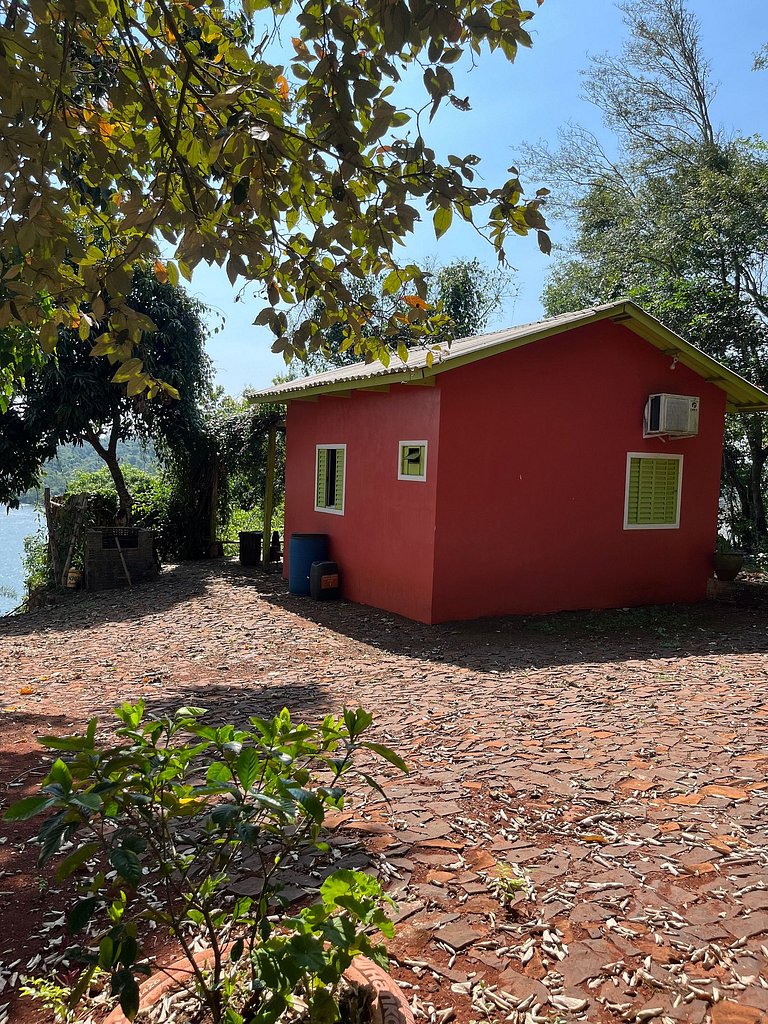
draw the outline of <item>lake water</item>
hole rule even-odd
[[[5,506],[0,505],[0,615],[7,613],[19,605],[23,595],[23,542],[25,537],[36,532],[41,524],[43,517],[39,510],[30,505],[23,505],[17,510],[6,511]]]

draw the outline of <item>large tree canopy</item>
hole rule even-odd
[[[602,145],[589,131],[573,125],[563,132],[560,149],[535,148],[528,153],[557,193],[556,203],[573,216],[575,230],[568,257],[557,264],[543,296],[547,313],[555,314],[630,294],[672,328],[762,387],[768,386],[768,147],[760,138],[727,138],[711,114],[716,91],[701,43],[698,22],[683,0],[633,0],[623,5],[629,35],[621,53],[596,57],[586,75],[586,91],[614,133],[614,146]],[[768,461],[768,431],[761,415],[752,413],[729,424],[724,453],[725,485],[739,514],[730,525],[746,547],[757,548],[768,543],[764,470]]]
[[[174,391],[176,399],[148,401],[144,395],[131,396],[111,380],[114,371],[105,360],[95,360],[88,354],[92,345],[73,329],[63,330],[54,357],[26,371],[22,381],[16,383],[9,407],[0,414],[0,502],[14,502],[18,495],[36,484],[43,462],[53,457],[59,444],[90,444],[110,471],[123,507],[129,514],[131,501],[118,460],[118,442],[131,437],[166,441],[170,445],[184,445],[185,439],[202,431],[201,404],[210,389],[210,364],[203,348],[207,331],[201,305],[181,288],[160,284],[150,269],[137,269],[127,300],[131,309],[152,321],[156,328],[141,337],[136,350],[151,373],[163,378]]]
[[[423,292],[416,266],[398,267],[394,254],[425,207],[439,238],[457,214],[487,235],[502,257],[508,235],[536,231],[542,248],[549,246],[539,195],[526,201],[516,173],[495,188],[476,185],[476,155],[451,155],[441,163],[421,132],[445,99],[461,109],[469,105],[456,91],[453,69],[462,56],[498,49],[510,60],[531,41],[525,26],[532,15],[515,0],[328,2],[324,0],[201,0],[67,0],[0,0],[0,327],[31,326],[46,351],[55,348],[61,326],[78,330],[85,341],[96,326],[95,352],[117,364],[131,394],[156,393],[164,386],[134,349],[148,325],[127,302],[135,262],[153,258],[159,241],[173,258],[156,264],[157,276],[174,284],[202,261],[224,265],[231,282],[259,281],[266,302],[254,321],[271,327],[276,351],[311,348],[322,330],[342,318],[352,332],[362,336],[368,310],[357,308],[344,280],[383,273],[392,293],[410,281]],[[291,338],[282,304],[303,304],[322,294],[326,322],[302,321]],[[426,95],[423,110],[404,109],[399,102],[401,76],[409,71],[421,74]],[[407,310],[415,324],[425,316],[418,304]],[[368,336],[365,345],[382,346],[387,340]]]

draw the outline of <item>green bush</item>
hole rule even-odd
[[[36,598],[53,584],[52,572],[49,561],[47,534],[41,527],[37,532],[24,538],[23,570],[24,576],[24,606],[28,608],[36,603]]]
[[[158,551],[162,559],[167,559],[173,550],[173,531],[169,510],[170,488],[163,477],[152,475],[133,466],[123,466],[123,472],[126,485],[133,499],[132,514],[132,525],[154,531]],[[78,472],[67,485],[66,496],[86,495],[89,500],[89,508],[96,524],[113,522],[119,507],[118,497],[111,476],[105,467],[94,472]]]
[[[69,931],[82,939],[72,952],[84,966],[69,999],[74,1006],[88,989],[96,971],[106,972],[124,1013],[132,1020],[139,1008],[139,978],[153,967],[142,946],[147,928],[163,927],[182,948],[193,972],[196,991],[213,1024],[275,1024],[300,992],[309,1020],[331,1024],[338,1016],[336,994],[343,973],[358,953],[386,962],[370,933],[392,934],[392,925],[385,913],[385,896],[377,880],[362,872],[340,869],[328,875],[320,887],[318,901],[295,912],[280,912],[281,868],[290,868],[303,853],[328,853],[322,830],[327,809],[343,807],[346,781],[358,752],[374,753],[404,771],[406,766],[392,750],[364,739],[373,717],[362,709],[326,716],[318,728],[294,723],[286,709],[271,720],[252,717],[248,729],[206,724],[203,709],[183,707],[170,717],[145,717],[143,701],[115,710],[122,724],[113,736],[97,739],[95,718],[80,736],[41,738],[42,745],[61,753],[43,782],[40,795],[25,798],[6,811],[6,820],[19,821],[50,811],[38,833],[41,863],[65,850],[57,872],[77,895],[68,917]],[[246,869],[254,895],[233,896],[230,883]],[[204,971],[193,958],[200,944],[211,950],[212,961]],[[42,991],[45,986],[31,980],[27,989]]]
[[[263,531],[263,512],[260,506],[250,509],[244,509],[237,507],[228,508],[227,514],[228,518],[225,526],[222,531],[222,539],[232,541],[238,541],[240,532],[255,531]],[[272,519],[272,531],[277,530],[282,534],[284,527],[284,501],[282,500],[274,507]]]

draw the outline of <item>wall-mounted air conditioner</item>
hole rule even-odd
[[[688,437],[697,435],[699,427],[699,409],[700,399],[696,397],[661,393],[650,395],[645,406],[643,437],[663,436]]]

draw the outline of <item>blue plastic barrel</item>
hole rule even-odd
[[[313,561],[326,561],[328,554],[328,535],[311,533],[295,533],[290,535],[289,550],[289,564],[288,589],[290,594],[306,596],[310,594],[310,571]]]

